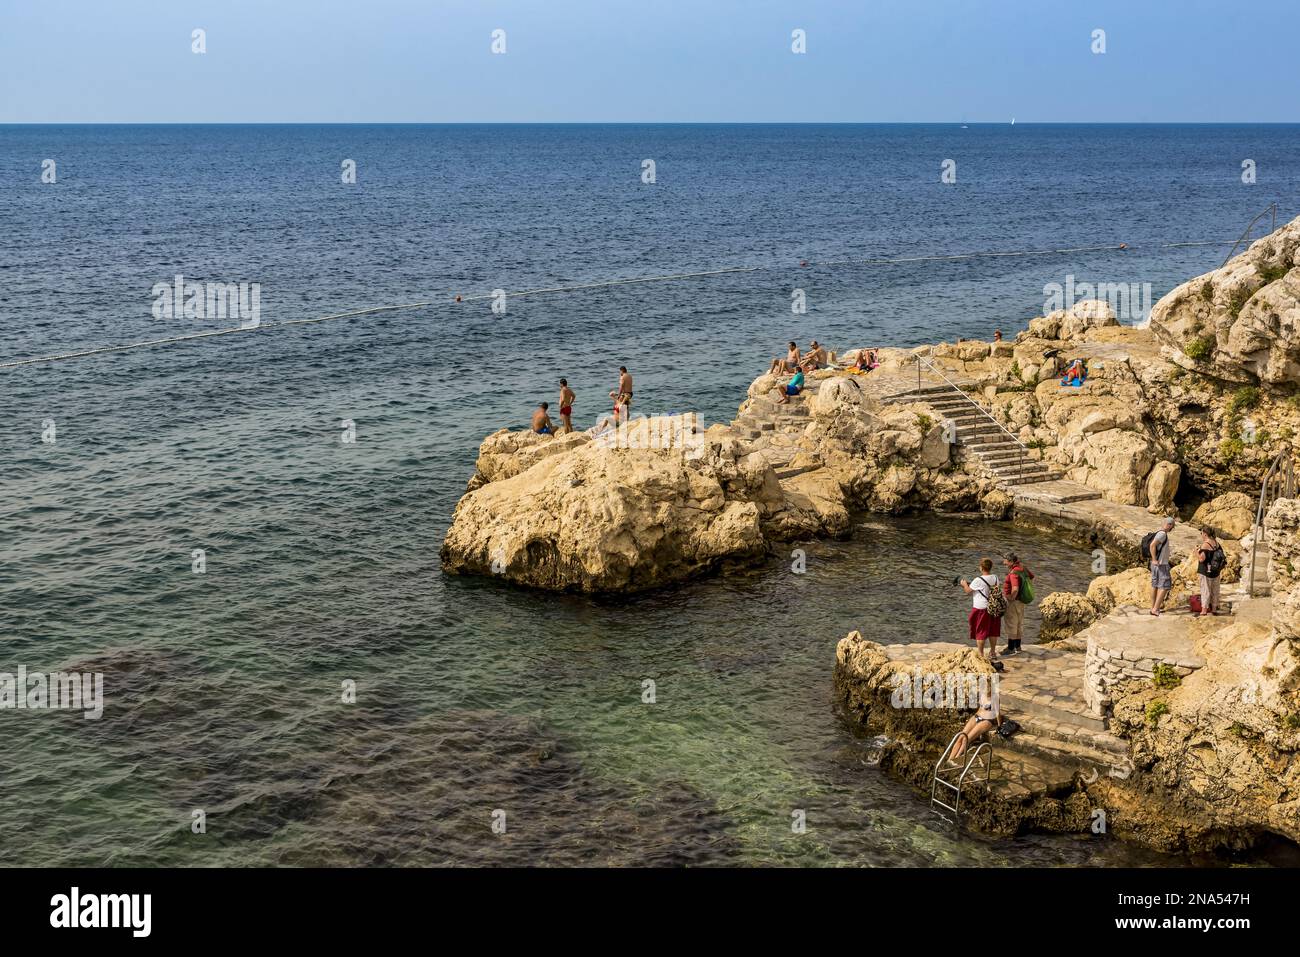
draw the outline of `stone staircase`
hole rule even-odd
[[[1251,531],[1242,541],[1243,551],[1240,579],[1232,595],[1238,598],[1249,598],[1247,591],[1251,576],[1252,557],[1255,563],[1254,597],[1267,597],[1271,595],[1271,584],[1270,567],[1271,555],[1268,542],[1268,530],[1264,529]],[[1257,534],[1261,537],[1256,555],[1252,556],[1252,547]]]
[[[811,422],[807,404],[808,398],[819,390],[820,380],[808,381],[801,395],[792,397],[788,403],[780,404],[774,396],[763,395],[748,399],[743,412],[732,422],[732,427],[750,442],[751,449],[763,455],[772,466],[778,479],[790,478],[808,471],[812,467],[794,467],[790,464],[798,452],[797,441]]]
[[[1018,654],[1003,658],[1005,674],[999,690],[1002,713],[1020,722],[1022,731],[1001,744],[1006,748],[1030,753],[1047,760],[1076,766],[1089,778],[1094,770],[1101,776],[1126,777],[1133,769],[1128,760],[1129,742],[1107,731],[1106,719],[1094,715],[1089,709],[1083,695],[1083,655],[1078,652],[1029,645]]]
[[[923,403],[933,409],[940,421],[951,421],[954,426],[958,458],[967,462],[977,463],[1004,488],[1057,481],[1063,478],[1063,473],[1053,470],[1045,463],[1032,457],[1027,448],[999,424],[988,410],[958,388],[946,385],[926,385],[887,397],[886,401],[896,404]]]

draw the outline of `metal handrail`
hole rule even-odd
[[[952,738],[936,764],[934,775],[937,777],[945,762],[959,739],[968,738],[964,731],[960,731]]]
[[[975,781],[988,784],[991,779],[993,760],[993,747],[991,739],[982,741],[973,749],[968,749],[964,754],[964,763],[947,765],[951,753],[959,740],[966,740],[969,745],[969,738],[965,731],[960,731],[953,737],[935,765],[931,788],[931,809],[945,819],[960,827],[962,787],[972,768],[976,769]],[[940,800],[938,789],[940,784],[954,792],[953,804],[949,805]],[[961,772],[955,783],[943,775],[954,773],[959,767]],[[953,816],[950,820],[939,808],[951,811]],[[983,771],[983,778],[979,778],[979,771]]]
[[[1276,231],[1276,217],[1278,209],[1278,203],[1275,201],[1268,207],[1255,217],[1251,221],[1243,235],[1235,242],[1229,254],[1220,268],[1226,265],[1236,253],[1238,247],[1249,235],[1255,224],[1265,215],[1272,212],[1272,227],[1271,231]]]
[[[1263,537],[1268,509],[1277,498],[1294,497],[1296,492],[1296,484],[1293,459],[1290,452],[1282,452],[1277,455],[1266,472],[1261,485],[1261,492],[1256,517],[1252,544],[1250,570],[1247,593],[1248,597],[1254,597],[1256,569],[1260,542]],[[1280,472],[1280,491],[1269,500],[1270,485]]]
[[[991,413],[948,378],[922,355],[918,353],[916,357],[918,364],[918,393],[921,388],[921,367],[922,363],[960,395],[985,417],[1002,431],[1016,444],[1020,451],[1020,457],[1017,475],[1018,479],[1023,477],[1026,465],[1025,458],[1029,451],[1016,435],[1012,433],[993,417]]]

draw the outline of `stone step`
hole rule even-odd
[[[1033,717],[1042,717],[1063,725],[1072,725],[1094,731],[1106,731],[1106,726],[1104,719],[1092,715],[1084,710],[1082,686],[1080,687],[1077,703],[1073,700],[1066,701],[1043,694],[1033,694],[1003,685],[1000,690],[1000,706],[1004,716],[1015,716],[1015,712],[1022,712]]]
[[[774,472],[778,480],[785,480],[811,471],[815,471],[820,466],[802,466],[782,469],[774,468]]]
[[[1025,715],[1017,718],[1025,732],[1042,739],[1074,743],[1095,751],[1111,759],[1127,757],[1130,752],[1130,746],[1128,741],[1108,731],[1099,731],[1088,729],[1072,724],[1065,724],[1037,715]]]
[[[971,446],[987,445],[1006,441],[1006,433],[993,426],[985,428],[976,428],[957,431],[956,436],[960,444]]]
[[[1038,475],[1026,475],[1022,477],[1016,476],[1011,479],[1000,479],[1001,484],[1010,489],[1014,489],[1019,486],[1027,486],[1035,484],[1060,481],[1064,478],[1064,473],[1058,472],[1048,472]],[[1084,498],[1079,498],[1074,501],[1081,501],[1093,498],[1101,498],[1100,494]]]
[[[1002,476],[1022,473],[1026,474],[1049,471],[1050,467],[1044,463],[1027,457],[1023,464],[1019,460],[985,463],[986,470],[995,475]]]
[[[1061,505],[1098,499],[1102,497],[1101,493],[1075,482],[1059,479],[1049,483],[1029,483],[1022,487],[1013,482],[1007,484],[1008,489],[1019,501],[1056,505]]]
[[[990,442],[976,443],[965,446],[959,446],[959,452],[962,457],[968,458],[973,457],[985,462],[991,457],[1010,454],[1019,457],[1023,450],[1017,443],[1008,440],[1004,442]]]
[[[943,394],[952,395],[956,394],[951,387],[944,385],[940,386],[923,386],[918,389],[914,388],[885,396],[885,401],[895,402],[905,404]]]
[[[1107,776],[1113,771],[1127,775],[1132,769],[1119,754],[1097,748],[1079,741],[1062,740],[1038,735],[1025,730],[1022,722],[1022,731],[1007,739],[999,739],[998,745],[1014,751],[1027,751],[1045,759],[1076,766],[1085,776],[1092,779],[1094,770],[1099,776]]]
[[[808,418],[794,415],[778,415],[774,421],[777,426],[786,428],[787,430],[792,428],[801,431],[808,426]]]
[[[1003,450],[988,451],[981,447],[974,453],[985,465],[1012,464],[1018,463],[1023,459],[1026,464],[1041,461],[1015,447]]]

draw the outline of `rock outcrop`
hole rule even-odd
[[[761,526],[764,516],[782,506],[782,496],[771,467],[759,457],[748,454],[724,431],[693,436],[693,448],[619,448],[593,441],[549,440],[558,448],[556,454],[539,455],[536,442],[524,441],[519,448],[534,461],[520,470],[501,463],[504,438],[498,433],[483,444],[489,474],[501,476],[468,492],[458,505],[441,551],[444,570],[456,574],[496,575],[513,583],[541,588],[590,592],[639,590],[675,581],[719,567],[723,562],[754,560],[767,552]]]
[[[1273,583],[1271,620],[1230,620],[1196,638],[1195,651],[1206,663],[1172,688],[1157,688],[1150,683],[1130,682],[1115,690],[1112,726],[1132,742],[1136,775],[1127,794],[1127,813],[1135,824],[1157,835],[1168,831],[1172,822],[1191,818],[1199,828],[1237,836],[1240,844],[1267,831],[1300,843],[1300,580],[1294,571],[1300,552],[1300,502],[1284,498],[1270,512]]]
[[[1255,502],[1252,497],[1240,492],[1229,492],[1202,504],[1196,511],[1193,518],[1193,523],[1201,527],[1212,527],[1221,538],[1240,539],[1251,533],[1255,519]]]
[[[1259,240],[1220,268],[1181,284],[1158,302],[1151,313],[1150,327],[1166,348],[1170,360],[1193,372],[1234,383],[1291,386],[1300,378],[1300,272],[1296,268],[1300,263],[1300,219]]]

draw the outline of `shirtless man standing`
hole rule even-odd
[[[551,435],[555,435],[555,427],[548,415],[549,403],[542,402],[532,416],[531,428],[533,432],[540,434]]]
[[[619,385],[616,392],[611,392],[609,396],[615,400],[615,425],[620,420],[620,411],[625,422],[630,416],[630,406],[633,390],[633,380],[625,365],[620,367]]]
[[[565,378],[561,378],[559,382],[560,388],[560,415],[562,420],[564,434],[573,432],[571,422],[572,405],[577,395],[570,389]]]

